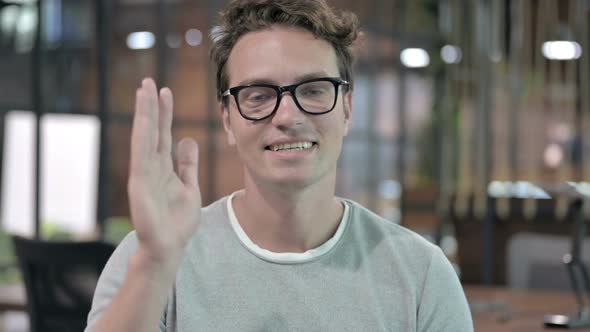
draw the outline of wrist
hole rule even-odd
[[[183,253],[177,253],[165,255],[154,255],[140,245],[134,254],[131,255],[129,259],[129,268],[136,273],[132,273],[143,277],[154,282],[161,282],[166,283],[174,280],[177,271],[181,261]]]

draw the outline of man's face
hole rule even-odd
[[[267,119],[256,121],[246,120],[239,114],[234,96],[229,97],[228,109],[222,106],[223,123],[231,146],[235,146],[244,165],[246,177],[259,184],[270,184],[302,188],[323,180],[334,181],[337,161],[341,150],[342,140],[348,131],[351,113],[351,92],[343,94],[340,86],[336,105],[331,112],[320,115],[306,114],[297,107],[290,93],[284,93],[276,113]],[[229,57],[226,68],[229,79],[229,87],[258,83],[278,85],[291,85],[311,77],[339,77],[336,54],[332,46],[326,41],[318,39],[311,33],[301,29],[279,26],[274,26],[269,29],[246,34],[238,40]],[[303,149],[289,148],[284,144],[305,143]]]

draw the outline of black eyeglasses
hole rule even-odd
[[[339,78],[317,78],[303,81],[292,85],[284,86],[280,86],[265,84],[253,84],[233,87],[225,91],[221,96],[226,97],[230,95],[234,96],[239,111],[242,117],[246,119],[256,121],[265,119],[273,115],[277,110],[284,92],[290,92],[297,107],[303,112],[316,115],[328,113],[334,109],[338,96],[339,85],[348,86],[349,82]]]

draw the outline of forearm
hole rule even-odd
[[[169,292],[173,285],[178,268],[180,259],[171,259],[161,264],[156,264],[139,248],[129,259],[127,273],[120,289],[92,327],[91,331],[95,332],[104,331],[157,331],[158,323],[162,315],[168,296]]]
[[[172,113],[173,103],[171,90],[164,88],[159,93],[153,79],[144,79],[141,86],[136,92],[136,102],[131,139],[131,155],[128,188],[130,211],[139,245],[127,262],[118,262],[112,266],[120,267],[127,265],[127,271],[123,274],[116,270],[109,279],[109,272],[105,273],[104,284],[112,287],[95,292],[96,309],[89,314],[89,331],[152,331],[156,330],[178,270],[185,246],[196,230],[200,220],[201,206],[201,198],[198,182],[198,144],[192,139],[183,139],[178,144],[172,161]],[[105,307],[105,299],[112,299]]]

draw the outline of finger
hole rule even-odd
[[[141,87],[137,90],[136,95],[135,111],[134,115],[131,139],[131,170],[141,171],[145,169],[152,158],[156,151],[158,137],[157,114],[157,97],[155,93],[155,83],[150,79],[143,79]],[[154,106],[154,99],[156,102],[156,106]]]
[[[168,88],[164,88],[160,90],[159,103],[159,138],[157,151],[162,154],[166,156],[170,156],[171,151],[172,139],[172,135],[171,130],[173,118],[173,98],[171,90]]]
[[[198,188],[198,153],[199,155],[198,145],[193,139],[185,138],[178,143],[176,150],[176,160],[179,177],[185,185]]]

